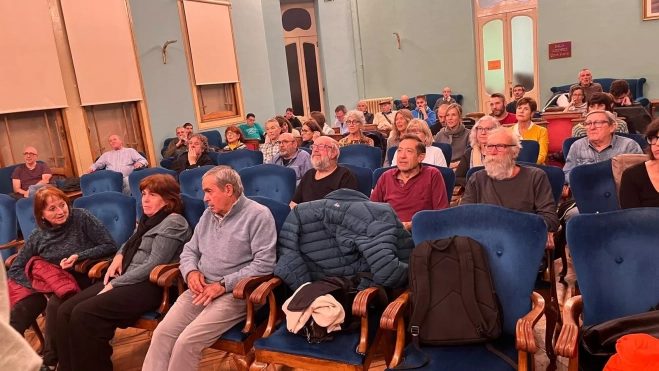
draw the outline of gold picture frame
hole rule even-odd
[[[659,0],[643,0],[643,20],[652,20],[659,19]]]

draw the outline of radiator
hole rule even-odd
[[[384,98],[379,98],[367,99],[363,101],[367,104],[368,110],[368,112],[375,113],[380,112],[380,110],[379,103],[383,101],[387,101],[393,102],[393,98],[391,97],[382,97]]]

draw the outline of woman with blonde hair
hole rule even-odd
[[[396,112],[394,119],[394,124],[387,140],[387,151],[392,147],[398,146],[400,140],[407,132],[407,127],[409,123],[413,118],[411,111],[406,109],[401,109]],[[387,159],[385,157],[385,162],[384,167],[389,166]]]
[[[455,168],[466,150],[469,139],[470,130],[466,128],[462,122],[462,108],[459,104],[455,103],[449,105],[446,112],[446,126],[439,131],[435,138],[435,142],[451,144],[452,150],[452,159],[449,160],[451,164],[451,168]]]
[[[429,127],[425,121],[420,119],[412,119],[407,126],[406,135],[416,135],[426,147],[425,159],[421,163],[432,165],[446,167],[447,163],[445,158],[441,149],[432,145],[433,141],[432,134]],[[392,162],[392,166],[397,166],[397,153],[395,153]]]
[[[461,158],[456,170],[456,185],[466,186],[466,175],[469,169],[473,167],[483,166],[483,162],[486,151],[484,147],[487,141],[487,138],[490,132],[495,129],[500,127],[500,123],[494,116],[486,115],[479,119],[470,131],[469,139],[471,148],[468,149]]]

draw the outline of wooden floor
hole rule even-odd
[[[142,364],[150,343],[150,332],[143,330],[127,329],[117,331],[112,343],[114,348],[114,353],[112,359],[115,371],[140,371]],[[221,351],[211,350],[206,350],[198,371],[237,371],[230,355]],[[538,350],[535,355],[536,371],[546,370],[548,361],[544,351],[544,318],[542,318],[534,329]],[[382,356],[376,356],[371,366],[370,371],[382,371],[386,369],[386,365]],[[37,350],[39,344],[33,333],[29,330],[26,334],[26,338]],[[574,272],[570,263],[566,279],[571,287],[575,280]],[[557,371],[567,371],[567,359],[559,358],[557,365]],[[563,302],[567,299],[565,295],[566,291],[559,283],[558,288],[559,301]],[[301,371],[303,370],[279,366],[275,368],[271,366],[271,370],[286,371]],[[559,272],[561,267],[559,259],[556,263],[556,271]],[[43,331],[44,323],[43,318],[39,318],[40,325]]]

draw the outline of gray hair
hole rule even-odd
[[[356,118],[360,123],[362,126],[366,124],[366,120],[363,112],[362,112],[358,110],[351,110],[346,113],[345,117],[346,121],[349,117],[356,117]]]
[[[210,147],[209,146],[208,140],[206,136],[202,134],[196,133],[191,135],[188,141],[194,138],[197,138],[201,142],[202,152],[208,152]]]
[[[590,115],[598,113],[601,113],[605,115],[607,119],[609,125],[616,124],[617,124],[616,117],[614,114],[608,111],[604,110],[595,110],[587,113],[583,121],[587,120]]]
[[[492,136],[499,133],[504,133],[509,137],[511,138],[512,143],[516,147],[512,147],[515,156],[513,157],[517,158],[522,147],[521,142],[518,136],[508,129],[504,127],[499,127],[497,128],[492,130],[488,136],[488,139]]]
[[[228,184],[232,185],[234,192],[237,196],[242,196],[244,189],[239,174],[235,170],[228,166],[224,165],[219,165],[221,166],[216,166],[209,170],[203,175],[202,179],[208,176],[214,176],[214,183],[220,188],[224,188]]]
[[[479,146],[477,136],[478,132],[477,128],[480,127],[480,123],[488,120],[494,123],[495,129],[500,127],[500,124],[498,120],[494,117],[490,115],[485,115],[480,118],[475,124],[470,131],[469,140],[470,146],[473,148]]]

